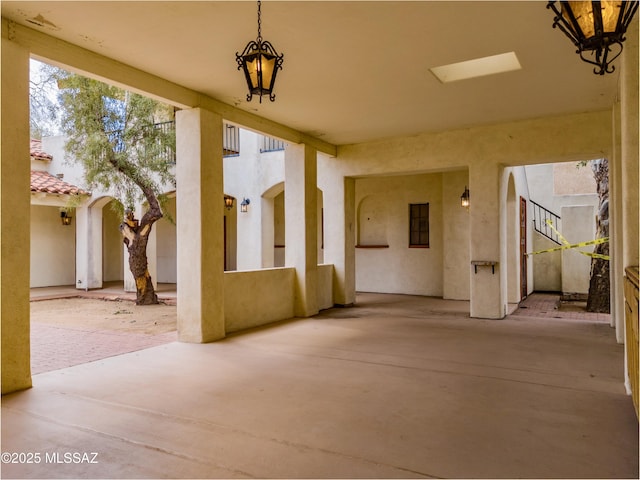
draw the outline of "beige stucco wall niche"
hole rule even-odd
[[[356,290],[363,291],[385,293],[401,293],[418,295],[443,296],[442,263],[443,254],[442,187],[442,173],[408,176],[374,177],[356,179],[356,202],[358,214],[357,226],[365,231],[359,233],[360,243],[356,248]],[[429,248],[409,247],[409,204],[429,204]]]

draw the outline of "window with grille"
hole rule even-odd
[[[429,248],[429,206],[428,202],[423,204],[409,204],[409,214],[410,218],[409,225],[409,247],[414,247]]]

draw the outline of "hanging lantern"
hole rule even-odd
[[[66,210],[61,210],[60,213],[61,224],[65,226],[67,226],[71,225],[72,217],[70,213]]]
[[[608,0],[610,1],[549,1],[546,8],[551,8],[556,15],[554,19],[553,28],[558,27],[573,43],[577,48],[577,52],[583,61],[595,65],[594,73],[601,75],[612,73],[616,68],[610,63],[617,58],[622,51],[622,44],[625,39],[626,30],[638,8],[638,1]],[[560,8],[555,4],[560,3]]]
[[[460,198],[461,198],[461,206],[464,207],[468,208],[470,204],[470,194],[469,190],[465,185],[465,189],[463,193]]]
[[[250,41],[246,46],[242,54],[236,53],[236,60],[238,64],[238,70],[243,70],[249,91],[247,97],[247,101],[251,101],[253,95],[259,95],[261,104],[263,94],[267,95],[272,102],[276,99],[273,90],[275,83],[277,71],[282,68],[283,58],[283,54],[278,54],[274,47],[268,41],[264,41],[261,36],[261,2],[258,0],[258,35],[256,41]]]

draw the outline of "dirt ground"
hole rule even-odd
[[[176,305],[162,305],[136,306],[134,302],[123,300],[109,300],[78,298],[66,298],[31,302],[31,321],[40,323],[73,327],[89,328],[99,330],[110,330],[155,335],[176,330],[177,314]]]

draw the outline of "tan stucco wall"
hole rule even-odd
[[[30,231],[31,247],[30,287],[40,287],[64,285],[75,285],[75,236],[76,222],[72,220],[71,225],[65,226],[61,224],[59,207],[31,205],[31,227]]]
[[[176,267],[177,263],[176,256],[176,217],[175,198],[170,198],[164,207],[175,223],[171,223],[166,217],[156,223],[157,233],[157,281],[161,283],[176,283],[177,276]]]
[[[596,185],[590,165],[581,166],[577,163],[572,162],[553,164],[553,189],[555,195],[566,195],[589,194],[596,192]]]
[[[333,265],[327,264],[318,265],[317,271],[318,305],[319,310],[331,308],[334,306],[333,295],[333,279],[334,269]]]
[[[533,276],[534,290],[539,291],[559,292],[562,291],[562,265],[561,267],[562,256],[560,251],[556,251],[533,255]],[[558,245],[545,237],[536,233],[533,238],[533,242],[532,251],[536,252],[553,248],[558,247]]]
[[[275,268],[251,271],[225,272],[224,277],[225,297],[224,295],[225,331],[229,333],[270,323],[276,321],[294,317],[294,290],[295,268]]]
[[[587,294],[589,289],[591,258],[582,254],[578,251],[593,252],[593,246],[576,249],[561,250],[562,280],[562,292],[567,293],[576,293]],[[562,220],[566,238],[569,243],[576,243],[594,240],[596,231],[594,206],[589,205],[582,206],[568,206],[561,209]]]
[[[468,300],[470,295],[469,270],[470,261],[469,238],[469,210],[461,206],[460,197],[464,191],[464,187],[468,185],[468,174],[466,170],[451,172],[441,174],[443,183],[442,196],[443,221],[442,225],[443,233],[443,295],[444,299]]]
[[[102,233],[103,239],[102,244],[103,266],[103,281],[122,281],[124,278],[124,247],[121,235],[119,231],[119,225],[123,222],[116,212],[111,208],[111,204],[107,204],[102,211]],[[94,254],[100,255],[101,251]]]
[[[358,225],[362,226],[372,222],[376,222],[375,232],[383,231],[385,235],[370,240],[385,241],[388,248],[356,248],[356,289],[360,291],[441,296],[443,291],[442,278],[443,240],[442,208],[442,174],[424,174],[422,175],[356,179],[356,206],[365,203],[365,208],[359,208]],[[409,204],[429,203],[429,248],[409,248]],[[375,207],[373,210],[367,209],[366,204]]]

